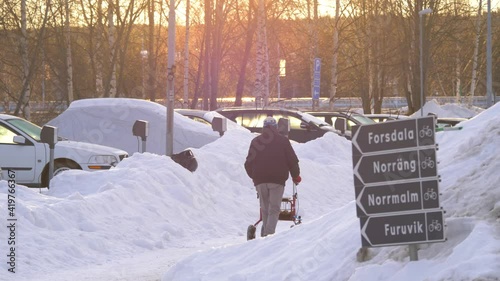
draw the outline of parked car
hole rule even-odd
[[[411,117],[405,115],[399,114],[393,114],[388,113],[384,114],[365,114],[363,115],[373,120],[378,123],[382,122],[398,120],[407,119]]]
[[[264,119],[268,116],[273,116],[277,121],[281,118],[288,118],[290,125],[290,129],[288,133],[289,139],[303,143],[317,138],[322,136],[328,132],[332,132],[341,135],[341,133],[330,125],[311,115],[297,110],[278,108],[257,108],[239,107],[237,108],[223,108],[216,110],[217,112],[231,120],[255,133],[261,133]]]
[[[59,135],[69,139],[116,147],[127,151],[130,155],[140,151],[141,140],[132,134],[132,128],[137,120],[148,121],[148,135],[146,141],[146,152],[162,155],[166,155],[167,131],[167,118],[166,107],[160,104],[146,100],[125,98],[94,98],[73,101],[67,109],[54,119],[50,120],[47,124],[59,127]],[[199,148],[220,138],[219,134],[207,126],[184,117],[174,111],[173,130],[173,153],[179,153],[190,148]]]
[[[5,114],[0,114],[0,168],[5,179],[9,170],[15,172],[15,179],[16,183],[34,187],[47,187],[50,156],[49,145],[41,142],[40,137],[42,128],[22,118]],[[59,138],[54,149],[54,171],[53,175],[57,175],[63,171],[71,169],[78,169],[90,171],[109,169],[128,156],[127,152],[122,150],[110,147],[81,142],[71,141]]]
[[[207,125],[212,127],[212,121],[214,117],[218,117],[222,118],[227,119],[226,117],[215,111],[210,111],[195,109],[175,109],[175,113],[176,112],[193,120]],[[231,120],[228,120],[227,124],[228,128],[226,129],[243,129],[243,128]]]
[[[176,112],[193,120],[207,125],[211,126],[212,121],[213,117],[208,115],[209,111],[193,109],[175,109],[175,113]]]
[[[468,118],[464,118],[448,117],[438,117],[436,123],[436,128],[453,127],[459,123],[464,121],[468,120]]]
[[[310,114],[333,126],[342,133],[349,139],[351,138],[351,130],[352,126],[358,125],[375,124],[376,122],[369,118],[361,114],[353,112],[338,112],[323,111],[319,112],[307,112]]]

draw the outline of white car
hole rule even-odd
[[[142,150],[140,149],[141,141],[138,137],[133,135],[133,126],[137,120],[148,121],[148,132],[146,148],[147,152],[166,156],[167,131],[167,121],[166,107],[158,103],[140,99],[120,98],[93,98],[73,101],[67,109],[46,124],[57,127],[59,135],[68,139],[115,147],[125,150],[131,155]],[[214,131],[210,127],[182,116],[174,111],[173,132],[173,154],[192,148],[199,148],[220,138],[219,133]]]
[[[49,145],[41,142],[40,139],[41,128],[38,126],[24,119],[18,117],[5,114],[0,114],[0,170],[5,180],[8,174],[15,174],[15,179],[16,183],[34,187],[43,187],[47,186],[50,155]],[[88,143],[71,141],[59,139],[55,146],[54,153],[54,175],[69,169],[78,169],[90,171],[108,169],[115,165],[120,161],[128,156],[127,152],[122,150],[110,147]]]

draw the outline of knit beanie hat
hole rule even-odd
[[[272,118],[274,117],[269,116],[265,118],[263,125],[263,127],[277,127],[277,124],[276,119]]]

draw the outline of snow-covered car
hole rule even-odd
[[[141,140],[132,134],[132,128],[137,120],[148,121],[148,135],[146,141],[146,152],[162,155],[166,155],[167,124],[166,107],[158,103],[140,99],[122,98],[94,98],[73,101],[68,108],[58,116],[46,124],[58,127],[58,132],[60,136],[73,140],[115,147],[125,150],[131,155],[140,151]],[[178,153],[190,148],[199,148],[220,138],[219,133],[214,131],[208,126],[192,120],[174,112],[173,131],[173,152]]]
[[[7,179],[7,173],[15,174],[15,182],[21,184],[33,187],[47,187],[50,156],[50,149],[48,144],[41,142],[40,136],[42,128],[22,118],[5,114],[0,114],[0,169],[3,174],[3,178]],[[128,156],[127,152],[116,148],[82,142],[70,141],[59,138],[54,149],[54,176],[68,169],[79,169],[89,171],[102,170],[109,169]]]

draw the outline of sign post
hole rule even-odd
[[[45,125],[42,128],[40,135],[40,141],[49,145],[49,166],[48,177],[47,188],[50,188],[50,181],[52,180],[54,171],[54,154],[55,146],[58,141],[58,128],[53,126]]]
[[[435,116],[433,116],[368,125],[357,126],[353,128],[352,146],[354,186],[355,190],[357,215],[360,219],[362,247],[372,247],[408,244],[410,248],[410,260],[418,260],[418,255],[415,244],[445,241],[443,211],[440,207],[439,196],[435,134]]]
[[[319,58],[315,58],[314,61],[314,67],[313,84],[312,99],[313,107],[313,111],[317,108],[319,107],[320,89],[321,66],[321,59]]]

